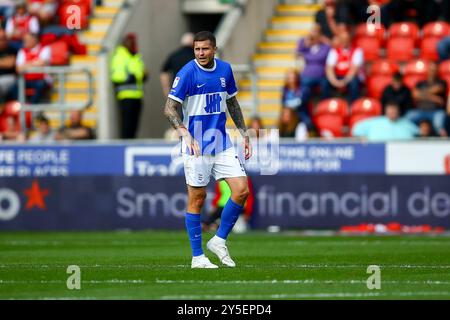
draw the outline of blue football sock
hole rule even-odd
[[[194,214],[186,213],[185,219],[185,223],[187,231],[189,236],[192,252],[193,257],[199,256],[204,254],[202,247],[202,237],[201,218],[201,214]]]
[[[222,212],[221,218],[221,222],[219,228],[217,232],[217,236],[225,240],[226,240],[228,236],[235,224],[237,220],[243,209],[243,207],[237,204],[230,198],[226,204]]]

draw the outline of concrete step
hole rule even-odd
[[[113,19],[111,18],[91,18],[90,20],[89,31],[96,32],[106,32],[112,23]]]
[[[113,7],[117,8],[121,7],[124,2],[124,0],[103,0],[102,3],[103,6],[108,7]]]
[[[273,91],[280,90],[284,84],[284,79],[278,80],[265,79],[261,79],[257,81],[258,90],[261,90],[259,91],[268,90]],[[250,80],[244,79],[246,80],[243,80],[239,81],[238,85],[239,89],[240,90],[244,91],[251,90],[251,85],[252,85]]]
[[[314,17],[317,11],[321,9],[323,7],[320,5],[308,5],[302,4],[304,5],[279,5],[276,7],[276,11],[277,15],[282,16],[312,16]]]
[[[114,18],[114,17],[118,12],[121,9],[117,7],[105,6],[98,6],[96,7],[95,7],[93,16],[96,18]]]
[[[311,30],[314,23],[314,17],[307,17],[285,16],[278,16],[271,19],[272,28],[276,30],[284,30],[282,29],[289,30]]]
[[[295,55],[291,54],[255,54],[253,58],[254,62],[257,67],[266,66],[270,66],[291,67],[296,67],[297,61]]]
[[[281,29],[277,30],[271,29],[269,29],[265,31],[265,38],[267,42],[286,42],[299,41],[299,39],[306,36],[309,32],[309,30],[305,29]]]
[[[93,45],[91,44],[97,45],[101,45],[101,44],[103,40],[106,35],[106,31],[96,31],[98,32],[90,31],[81,32],[79,37],[81,42],[88,45]]]
[[[84,92],[85,93],[67,93],[64,98],[65,98],[65,102],[74,103],[82,103],[87,102],[88,98],[88,94]],[[59,95],[56,91],[51,94],[51,101],[55,102],[59,101]],[[94,103],[98,101],[98,97],[95,93],[93,99]]]
[[[297,42],[293,41],[288,41],[290,42],[262,42],[258,44],[258,52],[261,53],[279,53],[294,54],[296,51],[297,46]]]

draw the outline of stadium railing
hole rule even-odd
[[[49,111],[60,111],[61,119],[61,124],[64,124],[65,118],[65,112],[71,110],[82,110],[92,106],[94,95],[94,86],[92,73],[89,69],[71,66],[64,67],[60,66],[48,66],[46,67],[34,67],[19,73],[18,82],[18,97],[20,105],[20,121],[22,133],[26,131],[26,112]],[[26,100],[26,82],[25,78],[26,74],[33,74],[36,73],[41,73],[49,75],[57,75],[58,87],[57,91],[58,95],[58,101],[53,103],[28,104]],[[66,91],[65,84],[69,74],[85,74],[88,85],[86,89],[89,98],[83,103],[75,103],[66,101]]]

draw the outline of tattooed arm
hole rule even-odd
[[[177,108],[181,107],[181,103],[170,98],[168,98],[164,110],[164,115],[169,121],[172,126],[177,132],[184,140],[189,149],[191,154],[198,155],[200,154],[199,146],[197,142],[191,135],[184,125],[177,111]]]
[[[236,97],[232,97],[226,101],[229,113],[234,123],[244,139],[245,155],[245,159],[248,160],[252,154],[252,150],[249,137],[245,123],[242,111],[238,101]]]

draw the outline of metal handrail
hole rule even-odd
[[[22,131],[25,131],[26,126],[25,123],[25,112],[30,111],[60,111],[62,124],[64,123],[65,111],[70,110],[81,110],[90,107],[93,103],[94,92],[93,83],[93,79],[91,71],[89,69],[82,67],[72,67],[74,66],[66,67],[47,66],[45,67],[36,67],[30,68],[19,73],[18,78],[18,86],[19,90],[18,94],[18,98],[20,105],[20,119]],[[30,104],[26,102],[26,87],[25,74],[41,73],[50,75],[52,74],[56,74],[59,84],[58,91],[59,97],[59,101],[54,103]],[[66,75],[75,73],[81,73],[86,74],[88,86],[87,93],[88,91],[88,98],[86,102],[80,103],[69,103],[65,101],[66,91],[65,87],[66,79]]]

